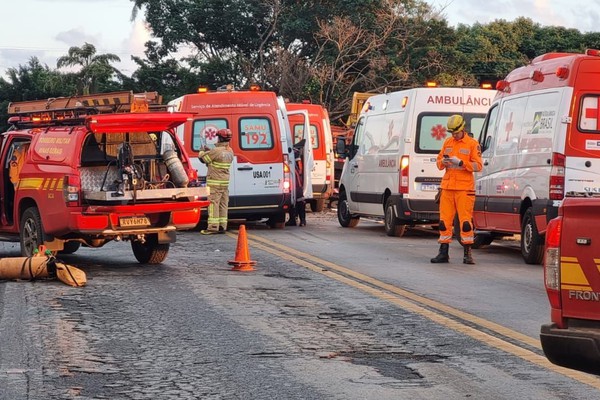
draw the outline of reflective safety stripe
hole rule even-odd
[[[441,243],[450,243],[452,239],[452,235],[440,235],[438,242]]]
[[[475,162],[470,163],[472,164],[473,170],[474,172],[478,172],[480,171],[479,166],[479,164]]]
[[[463,243],[468,244],[472,244],[474,240],[474,236],[462,236],[461,234],[461,239]]]
[[[213,162],[213,165],[215,168],[228,170],[230,169],[231,163],[221,162],[215,162],[217,161]]]
[[[207,185],[218,186],[228,186],[229,182],[225,180],[214,180],[210,179],[206,181]]]

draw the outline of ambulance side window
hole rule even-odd
[[[479,139],[482,151],[486,153],[489,148],[489,154],[492,154],[493,150],[494,134],[496,127],[497,119],[499,110],[499,106],[495,104],[489,111],[483,126],[481,130],[481,135]]]
[[[599,125],[598,121],[600,118],[598,111],[600,104],[600,97],[593,95],[586,95],[581,99],[581,103],[578,127],[580,131],[584,132],[595,133],[600,133],[600,129],[598,129]]]
[[[239,145],[241,150],[265,150],[272,149],[274,146],[273,132],[269,118],[259,117],[249,117],[247,118],[240,118],[239,137]]]
[[[201,120],[195,120],[193,124],[192,133],[192,150],[198,151],[205,146],[212,148],[217,143],[218,139],[216,134],[218,130],[228,128],[227,119],[203,119]]]
[[[363,142],[364,138],[365,119],[363,118],[358,121],[358,122],[355,128],[353,140],[349,150],[349,158],[352,159],[355,157],[362,142]]]

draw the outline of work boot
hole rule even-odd
[[[472,245],[464,245],[464,254],[463,263],[466,264],[475,264],[475,263],[472,257],[471,246]]]
[[[448,255],[449,248],[449,244],[447,243],[441,243],[438,255],[430,260],[432,264],[433,263],[448,263],[449,261],[449,253]]]

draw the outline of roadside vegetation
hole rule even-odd
[[[132,19],[143,13],[155,39],[146,43],[145,57],[131,57],[138,67],[129,77],[112,66],[120,59],[114,54],[99,54],[91,43],[74,46],[52,66],[42,64],[33,56],[26,64],[6,70],[7,78],[0,78],[0,129],[6,129],[8,102],[120,90],[159,91],[167,101],[186,93],[192,93],[202,84],[214,90],[230,83],[241,89],[257,83],[263,90],[272,90],[294,102],[305,100],[324,105],[330,112],[332,123],[337,124],[348,115],[353,92],[385,92],[420,86],[430,79],[444,86],[494,84],[514,68],[524,65],[540,54],[551,52],[582,52],[587,48],[600,48],[600,33],[587,33],[555,26],[543,26],[523,16],[513,21],[499,20],[486,24],[449,26],[442,10],[436,10],[420,0],[320,0],[308,2],[285,0],[199,0],[183,2],[179,0],[132,0]],[[187,57],[176,57],[177,50],[186,49]]]

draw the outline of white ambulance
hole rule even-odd
[[[544,236],[548,221],[557,216],[558,208],[566,193],[600,193],[600,50],[588,50],[585,54],[551,53],[539,56],[528,65],[514,70],[505,79],[497,83],[498,94],[491,107],[482,133],[483,169],[477,176],[474,221],[476,229],[476,245],[490,244],[495,238],[507,235],[520,234],[522,256],[527,263],[536,264],[542,261],[544,246]]]
[[[372,96],[365,103],[356,126],[352,143],[347,147],[341,140],[337,142],[338,153],[343,152],[346,158],[340,181],[338,215],[339,224],[344,227],[356,226],[361,216],[383,217],[386,235],[402,237],[407,227],[425,224],[437,224],[439,220],[438,205],[433,201],[444,173],[436,167],[436,157],[449,134],[446,129],[447,118],[454,114],[461,114],[466,122],[466,129],[477,137],[495,94],[493,90],[474,88],[435,88],[417,88]]]
[[[198,160],[197,155],[202,146],[212,147],[217,141],[216,131],[223,128],[230,128],[233,134],[230,144],[234,153],[234,160],[231,167],[229,190],[229,204],[228,213],[230,219],[262,220],[266,219],[269,226],[283,229],[286,216],[296,200],[294,178],[295,166],[293,148],[293,139],[288,118],[290,114],[286,109],[284,99],[273,92],[260,90],[256,87],[239,91],[230,86],[223,90],[209,91],[202,86],[197,93],[184,95],[170,102],[173,111],[184,111],[196,114],[193,119],[178,127],[177,133],[184,145],[185,150],[192,161],[193,166],[201,177],[206,175],[207,167]],[[295,112],[304,115],[306,137],[308,142],[308,116],[306,110],[299,110]],[[312,148],[305,145],[305,160],[312,160]],[[310,175],[306,181],[310,182]]]

